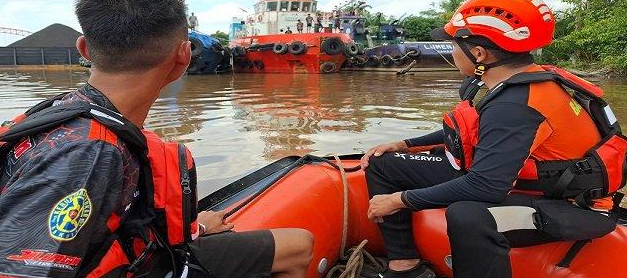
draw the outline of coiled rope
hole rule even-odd
[[[369,240],[363,240],[358,246],[353,247],[346,251],[346,245],[348,234],[349,193],[348,188],[349,187],[345,169],[340,159],[337,155],[334,155],[335,161],[335,165],[337,165],[340,172],[343,188],[343,224],[341,245],[340,254],[340,259],[347,262],[344,264],[338,264],[329,270],[325,278],[334,278],[338,274],[337,278],[357,278],[364,277],[371,278],[378,277],[378,273],[385,271],[385,266],[367,251],[364,248],[368,241]],[[369,271],[363,271],[366,267]]]

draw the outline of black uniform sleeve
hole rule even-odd
[[[444,137],[443,130],[438,130],[436,131],[419,137],[407,139],[404,140],[408,147],[427,146],[434,145],[443,144],[444,140]]]
[[[467,174],[447,182],[432,187],[402,192],[402,199],[407,206],[416,209],[425,209],[446,206],[457,201],[476,201],[496,203],[502,202],[511,189],[518,174],[529,154],[537,131],[540,125],[545,119],[540,113],[525,104],[505,102],[491,103],[484,108],[480,116],[479,139],[472,166]]]
[[[0,198],[0,274],[23,277],[74,277],[82,264],[89,263],[90,257],[95,254],[109,233],[107,225],[107,221],[118,205],[123,185],[123,162],[121,153],[117,147],[102,141],[78,141],[69,142],[38,153],[29,158],[8,183]]]

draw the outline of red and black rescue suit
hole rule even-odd
[[[0,183],[0,277],[70,277],[85,276],[85,267],[104,264],[100,259],[107,247],[105,242],[138,203],[140,167],[138,158],[129,149],[128,145],[100,122],[86,117],[76,117],[39,135],[26,137],[13,147],[1,168]],[[190,258],[191,262],[201,266],[210,272],[212,277],[269,277],[274,256],[274,240],[269,230],[243,233],[228,233],[199,237],[189,244],[189,248],[197,258]],[[66,95],[54,104],[68,104],[76,102],[91,103],[114,112],[118,111],[105,96],[90,85],[86,85],[76,91]],[[94,274],[90,268],[88,277],[119,277],[119,268],[109,272]],[[190,277],[206,277],[204,273],[190,269]],[[126,254],[119,252],[120,258]]]
[[[487,208],[499,206],[519,206],[536,207],[536,202],[547,198],[511,192],[526,159],[530,157],[540,160],[566,160],[580,158],[602,139],[594,122],[556,82],[548,81],[507,86],[480,110],[479,118],[478,143],[474,151],[474,159],[468,172],[454,169],[445,155],[435,153],[425,154],[389,153],[379,157],[372,157],[366,175],[370,196],[403,191],[402,200],[406,206],[414,210],[447,207],[447,222],[452,251],[454,276],[458,278],[471,277],[511,277],[511,268],[508,255],[511,247],[520,247],[563,239],[535,229],[515,230],[498,233],[496,221]],[[379,224],[390,259],[419,259],[419,253],[414,244],[410,210],[403,210],[384,218],[384,222]],[[421,137],[406,140],[408,146],[427,146],[445,143],[444,134],[442,130]],[[551,200],[551,205],[564,206],[571,214],[580,212],[589,217],[605,217],[600,214],[577,208],[565,200]],[[543,71],[539,66],[530,71]]]

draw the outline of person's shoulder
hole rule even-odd
[[[527,105],[529,98],[530,84],[511,84],[513,85],[508,85],[502,88],[498,91],[497,95],[491,97],[489,103],[490,105],[501,104],[514,104]],[[490,91],[485,97],[490,97]]]

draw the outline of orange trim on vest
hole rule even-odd
[[[107,142],[113,145],[118,146],[118,138],[113,131],[109,130],[107,127],[95,120],[91,120],[90,130],[88,135],[88,139],[93,140],[98,140]]]

